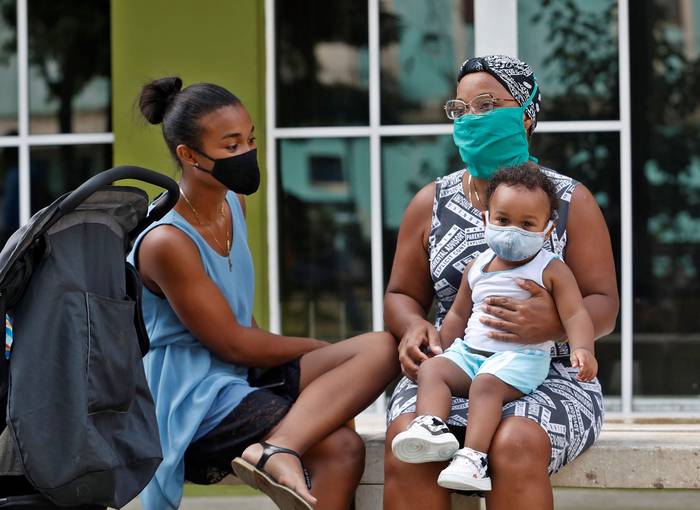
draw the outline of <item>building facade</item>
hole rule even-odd
[[[257,273],[256,316],[276,332],[336,339],[383,326],[382,298],[404,209],[416,191],[432,180],[462,167],[441,105],[454,94],[456,69],[466,57],[495,52],[515,54],[532,65],[541,84],[543,99],[541,119],[530,150],[543,164],[578,179],[591,189],[608,221],[617,265],[623,309],[615,332],[597,342],[601,380],[611,413],[700,413],[700,275],[700,0],[377,0],[357,1],[207,0],[118,0],[0,0],[0,170],[4,236],[51,199],[111,164],[135,163],[177,175],[157,129],[140,121],[134,103],[142,84],[164,75],[180,75],[186,84],[206,80],[227,86],[243,100],[255,121],[264,173],[262,191],[249,199],[248,222]]]

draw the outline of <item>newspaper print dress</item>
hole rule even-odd
[[[568,343],[556,343],[552,351],[552,361],[547,379],[536,391],[504,406],[502,417],[517,416],[526,417],[538,423],[549,436],[552,448],[549,468],[550,474],[557,472],[561,467],[574,459],[594,443],[601,430],[604,412],[601,388],[597,378],[589,383],[576,380],[577,370],[570,367]],[[437,301],[437,313],[435,325],[439,328],[456,295],[465,266],[487,248],[484,238],[484,228],[480,211],[473,206],[464,194],[463,181],[466,170],[462,170],[437,180],[429,241],[430,269]],[[544,247],[563,257],[567,241],[566,224],[571,197],[577,182],[552,170],[541,167],[553,182],[560,202],[558,224]],[[407,378],[402,378],[393,393],[387,412],[388,424],[401,414],[415,412],[417,386]],[[451,414],[447,423],[452,427],[467,427],[469,404],[466,398],[453,397]]]

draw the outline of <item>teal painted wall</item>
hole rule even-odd
[[[262,181],[260,190],[246,202],[250,246],[256,266],[256,290],[255,315],[260,325],[267,325],[268,317],[266,219],[265,192],[266,188],[265,155],[265,92],[264,3],[260,0],[112,0],[111,5],[114,154],[114,165],[133,164],[157,170],[176,178],[176,167],[162,139],[160,127],[147,124],[141,117],[135,105],[141,86],[151,79],[171,75],[181,76],[185,85],[197,82],[213,82],[229,89],[241,98],[255,122]],[[144,186],[153,197],[157,190]]]

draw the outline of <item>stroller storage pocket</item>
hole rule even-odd
[[[136,377],[135,370],[140,366],[141,360],[140,351],[134,324],[135,302],[128,300],[119,300],[86,293],[87,303],[88,322],[87,369],[88,385],[87,392],[89,413],[110,412],[126,412],[134,398]]]

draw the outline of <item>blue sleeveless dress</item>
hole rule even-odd
[[[150,350],[144,359],[145,373],[154,399],[164,459],[154,477],[141,494],[142,507],[146,510],[175,509],[179,507],[184,479],[184,452],[190,444],[210,431],[252,391],[247,379],[247,367],[222,361],[196,339],[180,321],[167,300],[143,288],[143,314],[150,341]],[[185,219],[174,210],[152,225],[138,238],[128,258],[132,265],[141,240],[146,233],[162,225],[171,225],[183,231],[196,244],[206,273],[215,283],[228,303],[239,324],[251,327],[253,314],[254,278],[253,263],[247,243],[247,230],[241,205],[236,195],[230,191],[226,197],[232,215],[233,235],[230,258],[233,264],[230,270],[228,258],[217,253]]]

